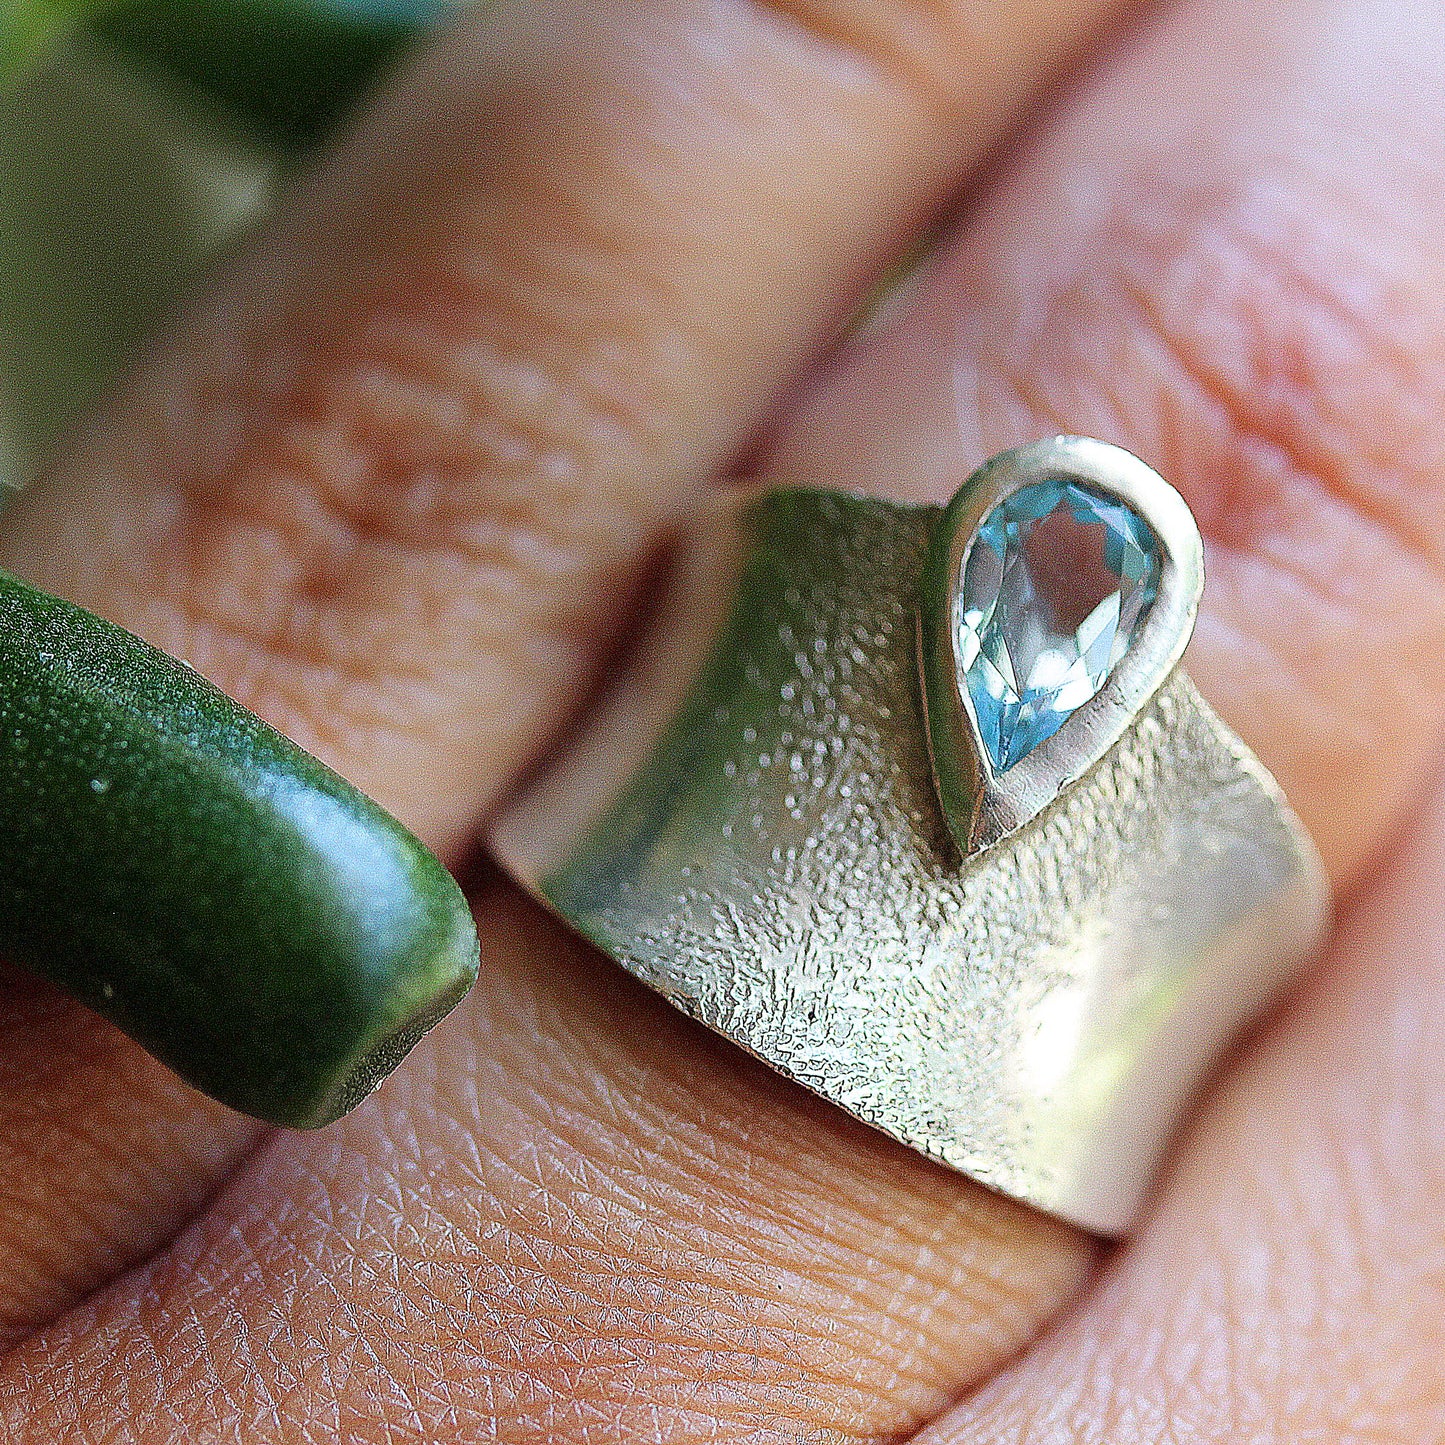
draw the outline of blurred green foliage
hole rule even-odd
[[[104,0],[0,0],[0,87],[21,73],[58,38],[68,33],[98,7]]]
[[[0,490],[23,484],[50,455],[58,438],[129,365],[178,300],[194,289],[211,259],[267,210],[285,171],[328,133],[446,0],[0,0]]]
[[[138,78],[108,50],[80,36],[55,47],[17,83],[0,93],[0,476],[13,487],[45,462],[62,430],[129,365],[176,300],[190,292],[211,257],[269,205],[278,159],[231,117],[181,89]]]
[[[147,68],[185,80],[247,118],[271,140],[283,146],[310,145],[319,139],[350,109],[380,71],[438,11],[438,0],[118,0],[114,0],[95,17],[91,28]]]

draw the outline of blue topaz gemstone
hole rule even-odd
[[[1145,521],[1121,501],[1074,481],[1052,480],[1028,484],[1006,498],[985,517],[965,555],[954,611],[955,655],[982,741],[996,774],[1007,770],[1058,730],[1075,710],[1096,695],[1131,645],[1158,590],[1161,559],[1159,543]]]

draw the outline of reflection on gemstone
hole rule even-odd
[[[1095,695],[1131,644],[1158,590],[1160,546],[1146,523],[1124,503],[1076,482],[1053,480],[1026,485],[995,507],[983,521],[964,558],[954,613],[955,655],[993,771],[1004,772],[1059,729],[1072,712]]]

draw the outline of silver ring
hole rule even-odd
[[[491,843],[503,864],[572,926],[681,1009],[854,1116],[992,1187],[1101,1234],[1127,1232],[1191,1092],[1243,1026],[1258,1015],[1323,938],[1329,895],[1317,851],[1271,775],[1201,699],[1180,666],[1203,586],[1203,544],[1183,498],[1135,456],[1095,440],[1055,438],[994,457],[940,510],[839,493],[781,489],[712,502],[682,539],[668,585],[634,654],[575,737],[494,826]]]

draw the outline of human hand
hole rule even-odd
[[[1430,1438],[1442,1428],[1438,1077],[1445,816],[1431,781],[1445,720],[1445,450],[1434,431],[1445,400],[1443,18],[1403,0],[1181,0],[1105,40],[1099,0],[938,5],[504,0],[422,56],[63,465],[5,515],[0,562],[179,653],[388,805],[451,861],[585,693],[621,631],[670,518],[749,454],[764,479],[942,498],[991,450],[1063,429],[1136,449],[1185,492],[1207,537],[1210,583],[1188,668],[1206,695],[1274,770],[1326,855],[1344,918],[1317,976],[1241,1054],[1200,1106],[1137,1239],[1104,1260],[1092,1240],[891,1145],[685,1022],[494,879],[477,889],[484,975],[473,995],[362,1109],[319,1135],[270,1135],[190,1093],[110,1029],[31,980],[7,981],[0,1088],[0,1315],[7,1327],[2,1416],[13,1440],[882,1440],[923,1428],[930,1442]],[[885,323],[815,364],[830,330],[894,252],[952,196],[963,200],[942,253]],[[1068,87],[1051,81],[1074,46],[1089,57]]]

